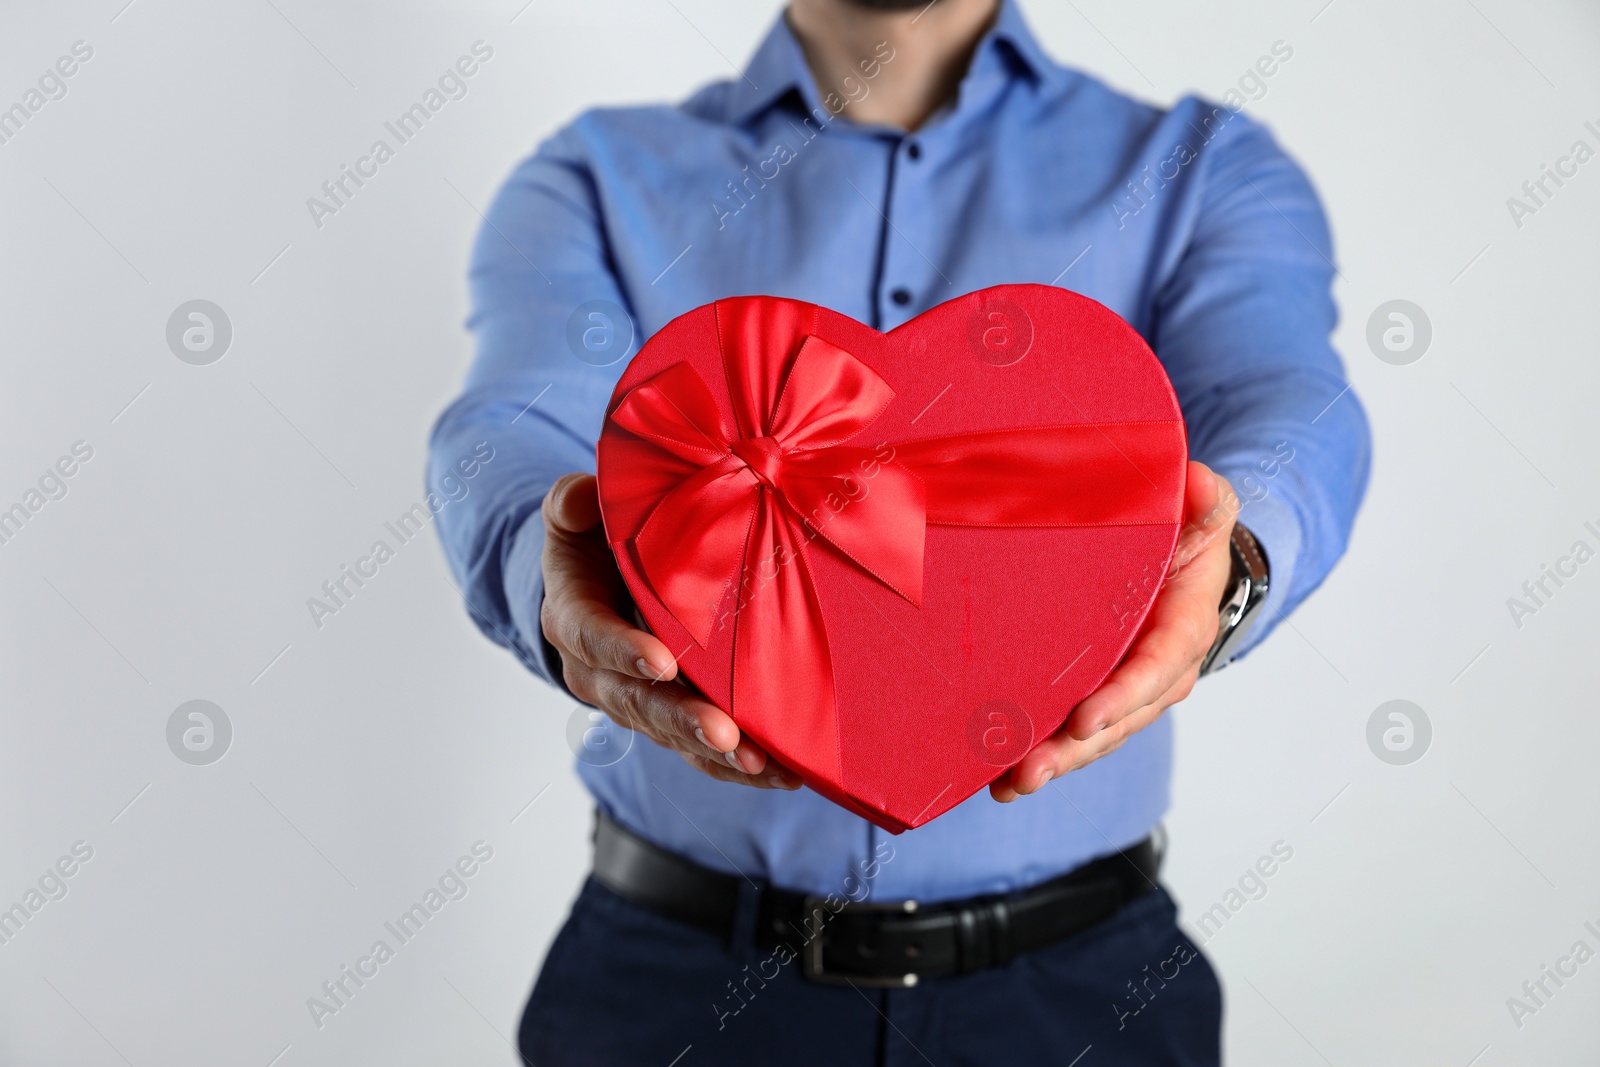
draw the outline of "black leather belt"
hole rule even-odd
[[[800,959],[805,976],[814,980],[872,986],[913,986],[922,977],[968,973],[1009,962],[1019,954],[1040,949],[1098,924],[1155,884],[1160,865],[1159,849],[1150,837],[1129,849],[1094,861],[1054,879],[1016,892],[922,905],[915,901],[857,903],[766,886],[760,890],[755,936],[758,947],[788,952]],[[645,840],[597,812],[593,877],[625,899],[665,916],[732,940],[742,879],[708,869]]]

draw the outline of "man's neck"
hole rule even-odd
[[[914,131],[953,100],[979,41],[992,25],[999,10],[999,0],[943,0],[902,11],[879,11],[845,0],[793,0],[786,16],[823,98],[833,94],[844,104],[840,113],[856,122]]]

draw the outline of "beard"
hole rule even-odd
[[[877,12],[900,12],[931,6],[930,0],[846,0],[847,3],[853,6]]]

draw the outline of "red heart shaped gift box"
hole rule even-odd
[[[815,305],[772,297],[727,298],[675,318],[642,348],[618,383],[598,446],[599,491],[606,535],[645,622],[677,655],[681,673],[812,789],[894,833],[923,824],[971,796],[1051,733],[1118,663],[1136,634],[1171,559],[1182,516],[1187,443],[1177,400],[1157,357],[1119,316],[1088,298],[1047,285],[1010,285],[981,290],[937,306],[887,334]]]

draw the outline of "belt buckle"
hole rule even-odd
[[[805,895],[802,905],[808,918],[822,913],[829,918],[821,923],[815,936],[809,940],[800,956],[803,976],[810,980],[826,984],[874,988],[909,988],[918,984],[919,976],[916,972],[887,976],[861,975],[825,971],[823,961],[823,952],[828,923],[832,916],[847,910],[858,912],[874,911],[890,914],[914,914],[918,909],[918,902],[914,900],[897,901],[892,903],[846,902],[836,913],[827,908],[824,897],[813,895]]]

